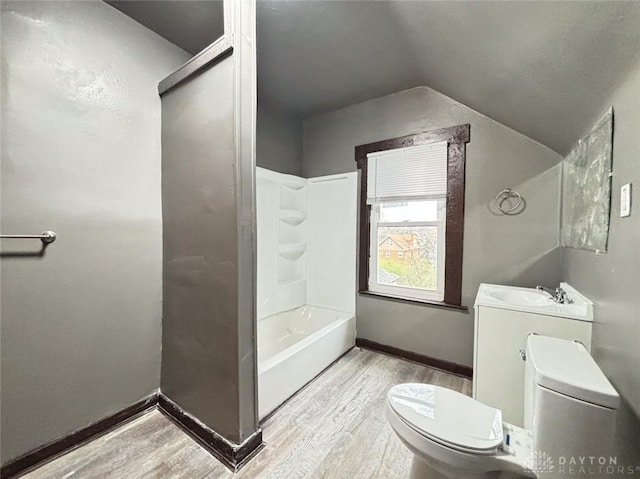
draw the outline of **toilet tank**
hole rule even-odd
[[[570,459],[584,457],[608,458],[612,453],[613,437],[617,410],[620,402],[618,394],[583,345],[578,342],[532,334],[527,338],[525,384],[525,428],[532,430],[534,451],[551,459],[556,465],[555,472],[561,475],[560,466],[570,464]],[[544,475],[550,479],[554,475]]]

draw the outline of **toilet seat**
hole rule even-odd
[[[392,388],[388,393],[388,404],[401,420],[419,434],[433,441],[455,450],[469,454],[484,455],[494,455],[503,442],[503,427],[501,411],[485,405],[465,395],[449,389],[429,384],[401,384]]]

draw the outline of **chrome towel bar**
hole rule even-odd
[[[56,240],[57,236],[55,232],[51,231],[45,231],[39,235],[0,235],[0,239],[40,239],[44,244],[48,244],[52,243]]]

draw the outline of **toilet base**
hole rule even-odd
[[[410,479],[449,479],[445,476],[425,462],[421,460],[414,455],[411,466],[410,473]]]
[[[524,476],[504,471],[498,471],[475,473],[468,471],[464,471],[441,464],[430,464],[420,458],[414,454],[412,461],[410,472],[410,479],[522,479],[527,476]]]

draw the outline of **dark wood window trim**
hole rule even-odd
[[[465,124],[371,143],[355,147],[355,160],[361,172],[361,186],[359,227],[360,231],[359,246],[359,293],[375,294],[368,290],[370,245],[370,226],[371,206],[367,204],[367,155],[370,153],[438,142],[448,141],[448,157],[445,242],[446,253],[445,260],[444,301],[435,305],[446,305],[461,306],[464,216],[465,176],[466,144],[470,141],[470,124]]]

